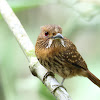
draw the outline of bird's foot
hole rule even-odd
[[[44,83],[46,78],[49,76],[55,77],[53,76],[55,75],[51,72],[47,72],[44,76],[43,79],[43,83]]]
[[[53,91],[50,92],[54,94],[58,88],[62,87],[63,88],[66,90],[66,89],[62,84],[60,85],[54,85],[57,86]]]

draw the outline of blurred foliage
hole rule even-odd
[[[7,0],[9,4],[14,11],[19,11],[23,10],[34,7],[38,7],[39,6],[48,4],[54,2],[53,0],[42,0],[42,3],[41,0]],[[1,19],[1,14],[0,17]]]
[[[98,0],[7,0],[10,5],[13,9],[27,32],[34,45],[36,41],[37,37],[40,32],[40,26],[47,24],[56,24],[60,25],[63,29],[63,35],[65,36],[71,40],[75,43],[79,51],[87,63],[89,68],[94,74],[100,78],[100,44],[99,46],[100,40],[100,13],[99,15],[100,9],[100,1]],[[30,72],[28,67],[29,65],[27,60],[21,49],[17,43],[17,42],[9,29],[7,25],[1,17],[0,22],[0,41],[1,39],[0,46],[0,96],[0,100],[33,100],[34,98],[37,100],[55,100],[55,99],[50,93],[46,87],[36,78],[32,76]],[[66,80],[64,84],[73,100],[100,100],[100,89],[87,79],[82,77],[74,77],[76,78],[66,79]]]
[[[41,87],[39,91],[40,94],[45,97],[46,100],[57,100],[55,98],[50,92],[47,87],[46,88],[43,84],[39,84],[41,85]]]
[[[42,3],[41,0],[7,0],[10,5],[15,11],[18,10],[24,9],[27,8],[36,7],[42,5],[48,4],[49,3],[54,1],[52,0],[48,0],[50,1],[46,0],[42,0]]]

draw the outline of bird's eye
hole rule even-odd
[[[45,32],[45,36],[48,36],[49,32]]]

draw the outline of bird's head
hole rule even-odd
[[[65,47],[64,42],[64,37],[62,35],[62,28],[60,26],[56,25],[46,25],[41,27],[41,32],[38,38],[37,42],[40,41],[39,45],[40,44],[41,44],[41,48],[42,46],[46,48],[55,47],[61,46]]]

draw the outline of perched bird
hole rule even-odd
[[[89,79],[95,84],[99,87],[100,87],[100,80],[88,70],[86,62],[84,60],[80,54],[77,50],[76,46],[68,39],[64,37],[63,38],[62,32],[62,28],[60,26],[56,25],[46,25],[41,27],[41,32],[38,37],[35,47],[35,51],[38,61],[39,59],[40,64],[44,66],[47,70],[60,75],[60,76],[64,78],[63,79],[62,83],[63,83],[65,78],[70,77],[76,76],[77,75],[87,77]]]

